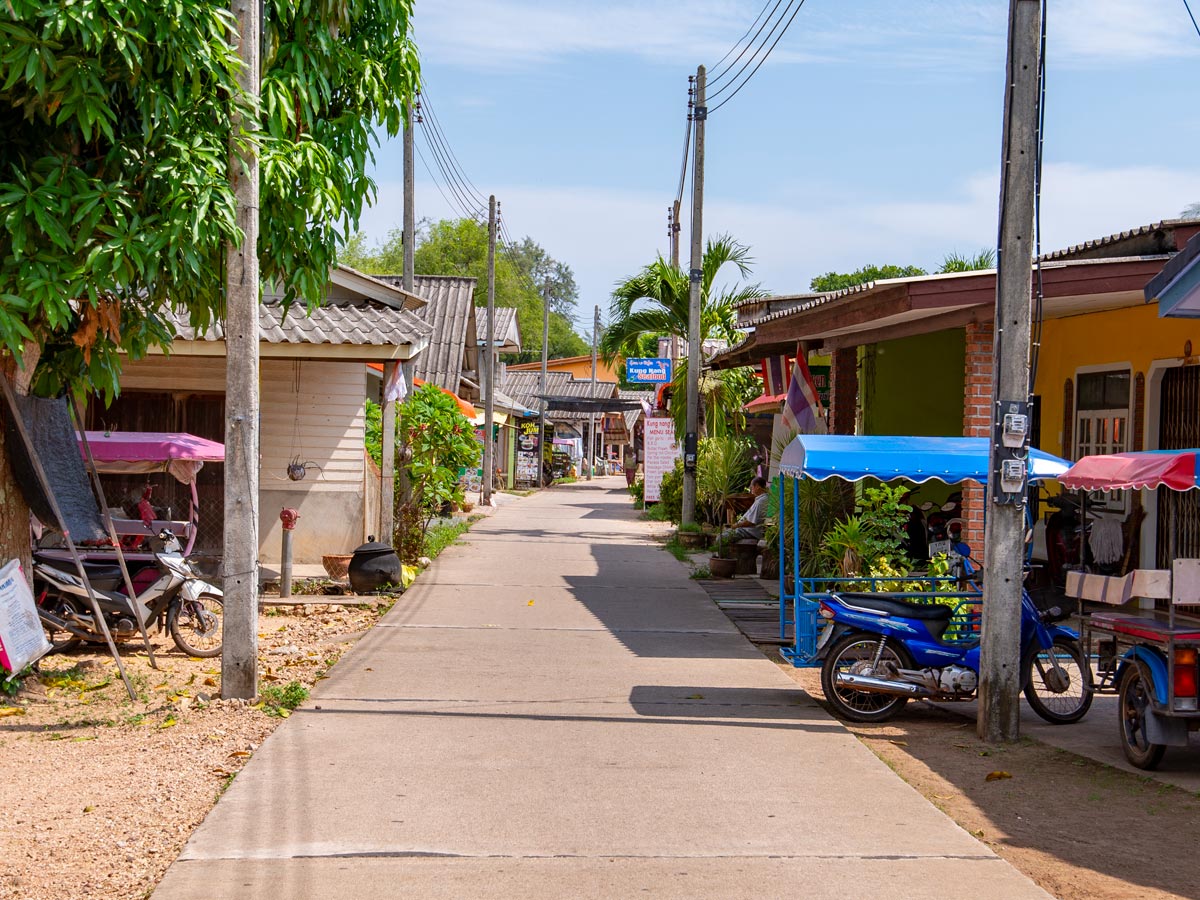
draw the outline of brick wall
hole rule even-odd
[[[858,394],[857,347],[834,350],[831,364],[830,429],[833,434],[854,435],[856,426]]]
[[[994,373],[994,324],[989,323],[969,324],[965,327],[965,358],[963,434],[968,437],[991,437],[992,397]],[[963,484],[963,517],[965,521],[962,538],[971,548],[976,559],[984,558],[984,512],[986,499],[984,486],[977,482],[968,481]]]

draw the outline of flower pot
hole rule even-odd
[[[353,557],[347,554],[341,554],[337,555],[322,555],[322,564],[330,579],[341,579],[347,577],[348,567]]]
[[[732,578],[735,572],[736,566],[736,560],[731,558],[715,557],[711,557],[709,561],[709,570],[712,577],[717,578]]]
[[[680,545],[689,549],[700,549],[708,546],[708,536],[702,532],[684,531],[678,531],[677,538]]]

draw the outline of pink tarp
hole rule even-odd
[[[133,474],[160,471],[168,471],[183,484],[191,484],[204,462],[224,462],[224,446],[220,443],[184,433],[122,432],[107,433],[98,431],[87,431],[87,439],[99,471],[111,474]]]
[[[1162,486],[1181,491],[1198,487],[1198,466],[1200,462],[1200,449],[1134,452],[1083,457],[1057,479],[1061,484],[1069,489],[1108,490],[1154,488]]]

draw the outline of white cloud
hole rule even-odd
[[[745,203],[726,197],[712,197],[705,210],[705,233],[727,232],[751,246],[756,261],[754,277],[778,294],[805,291],[812,276],[828,271],[850,271],[868,263],[916,264],[933,269],[949,251],[970,253],[995,244],[998,213],[998,174],[978,173],[935,197],[909,197],[789,206]],[[588,188],[511,186],[498,189],[510,233],[518,238],[528,233],[554,256],[572,266],[581,289],[581,310],[585,315],[595,303],[606,309],[613,282],[634,272],[667,248],[663,203],[658,195]],[[1045,170],[1042,249],[1047,252],[1177,215],[1188,203],[1200,200],[1200,174],[1151,166],[1107,167],[1055,163]],[[383,182],[378,203],[364,218],[364,230],[377,239],[400,222],[400,184]],[[418,216],[451,216],[450,208],[430,184],[417,184]],[[684,249],[686,267],[688,222],[684,222]]]

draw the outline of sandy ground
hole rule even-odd
[[[0,699],[0,897],[27,900],[130,900],[147,896],[227,785],[282,718],[277,708],[214,700],[220,692],[220,659],[192,659],[180,653],[167,635],[151,636],[160,669],[153,670],[141,648],[128,644],[122,656],[139,698],[131,702],[108,654],[83,651],[47,657],[16,699]],[[260,691],[296,682],[310,688],[381,614],[384,606],[353,607],[323,604],[303,607],[269,607],[259,618]]]
[[[1130,900],[1134,898],[1195,898],[1200,895],[1200,855],[1195,850],[1200,827],[1200,797],[1148,777],[1134,775],[1030,740],[998,748],[977,740],[974,723],[933,704],[911,703],[894,720],[880,725],[849,725],[851,730],[897,773],[963,827],[1053,895],[1064,900]],[[780,659],[775,649],[763,649],[813,697],[822,698],[818,670],[796,669]]]

